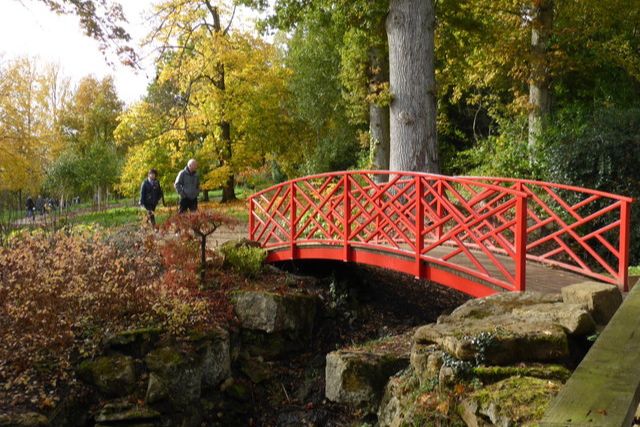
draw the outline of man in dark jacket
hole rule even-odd
[[[139,205],[147,211],[148,220],[151,225],[155,226],[155,217],[154,212],[160,200],[165,204],[162,190],[159,182],[157,179],[157,172],[155,169],[151,169],[148,174],[148,176],[141,185]]]
[[[199,178],[196,172],[198,165],[196,159],[190,159],[184,169],[180,171],[175,180],[174,186],[180,197],[179,208],[179,213],[183,213],[187,211],[197,211],[197,200],[200,189],[200,185]]]

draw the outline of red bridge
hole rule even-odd
[[[526,288],[549,292],[557,291],[563,286],[590,278],[615,285],[627,291],[627,278],[631,198],[583,188],[545,182],[505,178],[453,177],[421,173],[378,171],[347,171],[303,177],[273,186],[251,196],[249,235],[269,251],[267,261],[272,262],[302,259],[326,259],[367,264],[403,272],[453,288],[474,296],[484,296],[500,291],[522,291]]]

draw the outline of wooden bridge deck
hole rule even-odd
[[[547,293],[559,293],[562,287],[591,280],[595,280],[586,276],[539,263],[528,259],[526,269],[526,290]],[[474,251],[473,253],[485,268],[490,272],[493,277],[497,277],[501,274],[498,269],[489,259],[486,255]],[[462,255],[452,258],[452,261],[459,265],[473,269],[475,268],[471,261]],[[511,273],[515,270],[511,259],[505,256],[495,255],[507,268]],[[443,248],[438,248],[433,251],[434,255],[444,256],[451,249]]]

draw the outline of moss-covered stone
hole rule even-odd
[[[243,383],[235,380],[232,384],[225,388],[225,394],[231,398],[238,401],[243,402],[248,401],[251,397],[249,388]]]
[[[445,351],[460,360],[475,360],[482,359],[485,363],[504,365],[522,361],[552,361],[566,358],[569,354],[568,339],[562,327],[556,324],[545,322],[527,322],[509,315],[497,315],[479,319],[467,319],[423,326],[417,330],[414,336],[415,343],[422,345],[437,344]],[[485,345],[479,346],[478,342],[487,341],[484,337],[492,337]]]
[[[199,401],[202,392],[203,374],[202,363],[196,355],[189,357],[176,348],[167,346],[153,351],[147,354],[145,358],[145,362],[148,368],[156,378],[158,385],[158,399],[161,399],[164,394],[160,388],[166,387],[166,399],[174,408],[180,410]],[[147,390],[149,393],[149,386]]]
[[[26,412],[28,413],[12,414],[0,414],[0,427],[43,427],[50,426],[47,417],[42,414],[37,413],[33,412]]]
[[[272,370],[268,364],[262,360],[258,358],[247,357],[243,357],[240,361],[240,369],[253,383],[258,384],[263,382],[271,378],[274,374]]]
[[[597,323],[605,326],[613,316],[622,303],[622,296],[620,290],[615,286],[608,284],[590,281],[564,287],[561,291],[563,299],[566,303],[583,304],[590,312]]]
[[[326,358],[325,378],[326,382],[325,395],[330,400],[341,403],[345,403],[372,411],[376,411],[386,383],[390,376],[403,369],[408,365],[408,355],[378,354],[374,353],[339,350],[328,354]]]
[[[152,349],[159,339],[163,329],[157,328],[141,328],[139,329],[129,330],[117,333],[106,340],[105,345],[107,348],[124,354],[139,358],[144,357],[144,355]]]
[[[166,346],[152,351],[145,356],[145,362],[149,370],[161,373],[162,374],[167,374],[174,371],[185,362],[185,357],[179,350],[173,347]]]
[[[80,363],[77,370],[79,375],[84,381],[97,387],[99,391],[109,396],[123,396],[131,393],[135,385],[136,379],[136,375],[134,361],[131,356],[117,355],[105,356],[92,360],[87,360]]]
[[[484,383],[492,383],[514,376],[523,376],[544,379],[551,379],[564,382],[571,376],[571,372],[563,366],[552,364],[549,365],[541,364],[535,365],[507,366],[479,366],[473,368],[473,374]]]
[[[134,404],[127,402],[113,402],[105,405],[100,411],[95,419],[97,423],[113,424],[116,423],[120,425],[137,425],[146,422],[152,422],[158,420],[160,417],[160,413],[148,407]]]
[[[239,291],[234,293],[233,298],[234,307],[242,328],[270,333],[284,331],[294,331],[303,335],[309,335],[312,331],[315,318],[317,303],[317,297],[315,296],[293,293],[283,295],[264,291]]]
[[[550,401],[557,394],[562,384],[558,381],[537,378],[516,376],[508,378],[474,392],[467,399],[467,409],[476,407],[476,414],[489,419],[494,425],[513,425],[522,426],[533,425],[541,419]],[[475,402],[473,405],[468,402]]]

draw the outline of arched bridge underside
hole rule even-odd
[[[548,292],[558,291],[561,287],[590,278],[627,289],[627,276],[631,198],[588,189],[545,182],[503,178],[473,177],[456,177],[419,173],[379,171],[348,171],[308,176],[279,184],[254,194],[250,199],[249,236],[269,251],[267,260],[271,262],[304,259],[326,259],[374,265],[402,272],[439,283],[474,296],[484,296],[500,291],[522,291],[526,288]]]

